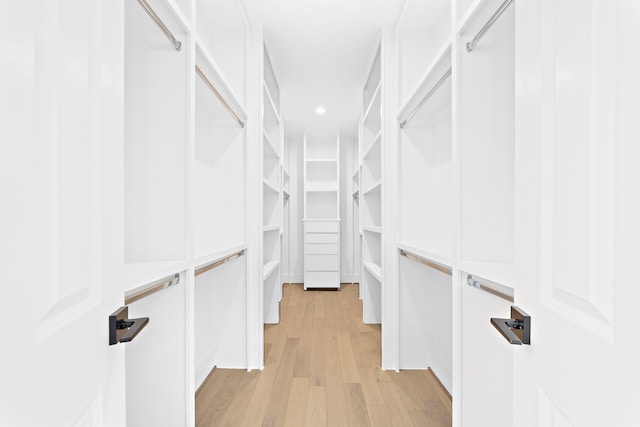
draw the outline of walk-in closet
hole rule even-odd
[[[215,426],[430,426],[441,427],[639,426],[640,343],[635,337],[640,200],[639,57],[640,5],[630,0],[144,0],[34,0],[3,4],[0,16],[0,112],[2,195],[0,254],[6,276],[3,301],[6,329],[0,359],[0,426],[210,427]]]

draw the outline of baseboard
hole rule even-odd
[[[290,275],[288,280],[287,283],[303,283],[304,281],[304,275]]]
[[[447,403],[451,404],[452,400],[452,396],[451,395],[444,385],[440,380],[433,370],[429,366],[427,370],[428,371],[435,381],[434,381],[437,386],[447,400]]]
[[[217,367],[215,364],[209,373],[198,387],[195,393],[196,398],[197,397],[199,393],[217,368]]]

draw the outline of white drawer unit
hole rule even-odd
[[[304,278],[304,288],[334,288],[339,289],[340,285],[340,243],[339,222],[335,220],[325,221],[314,221],[305,222],[304,251],[305,251]]]

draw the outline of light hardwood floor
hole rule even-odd
[[[329,426],[432,426],[451,426],[451,400],[429,371],[381,371],[380,366],[380,326],[362,324],[362,305],[358,297],[358,285],[342,284],[342,291],[304,291],[301,284],[285,285],[280,324],[265,326],[265,367],[263,371],[227,370],[218,368],[196,394],[196,423],[197,427],[230,426]]]

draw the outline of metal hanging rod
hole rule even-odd
[[[400,128],[404,128],[406,125],[420,109],[430,98],[445,81],[451,75],[452,71],[451,66],[425,96],[420,102],[411,112],[405,120],[400,123]]]
[[[450,276],[452,275],[452,270],[451,268],[432,261],[426,259],[411,253],[404,250],[400,250],[400,255],[417,262],[439,271],[444,273]]]
[[[240,257],[244,255],[245,251],[244,249],[240,251],[228,256],[228,257],[212,262],[201,267],[195,270],[195,276],[198,276],[228,262]]]
[[[178,284],[180,280],[180,276],[177,272],[176,274],[169,276],[151,283],[141,289],[137,290],[125,295],[125,305],[128,305],[134,302],[167,288]]]
[[[177,52],[181,50],[182,43],[176,39],[168,28],[151,7],[145,0],[137,0],[147,13],[168,38],[173,45]]]
[[[245,124],[235,112],[223,97],[206,76],[202,70],[196,65],[195,69],[197,73],[202,79],[209,88],[220,101],[240,126],[242,128],[244,128]]]
[[[466,51],[471,52],[484,35],[493,25],[497,20],[505,11],[508,7],[514,0],[505,0],[496,11],[484,25],[472,40],[466,44]]]
[[[492,282],[471,275],[467,275],[467,283],[468,285],[484,291],[504,299],[510,302],[514,303],[514,297],[500,290],[496,289],[496,285],[501,286],[503,285],[492,284]]]

